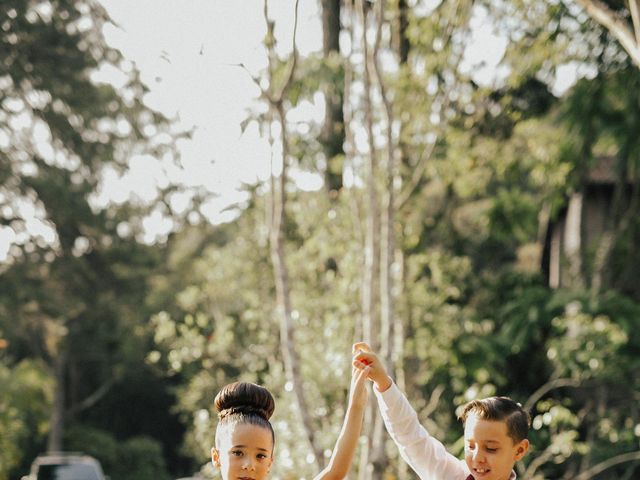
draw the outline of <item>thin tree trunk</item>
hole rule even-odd
[[[292,57],[286,77],[280,89],[275,93],[275,81],[274,74],[276,57],[272,35],[274,28],[274,22],[269,20],[267,9],[267,0],[264,2],[264,16],[268,26],[267,45],[269,64],[269,91],[261,90],[264,98],[268,100],[271,112],[275,114],[281,128],[280,134],[282,169],[277,185],[272,172],[271,181],[272,188],[271,197],[270,249],[273,267],[277,307],[280,317],[280,345],[287,382],[293,392],[299,418],[314,457],[315,469],[320,470],[324,465],[323,449],[318,445],[299,370],[300,360],[296,350],[289,279],[284,245],[285,241],[286,193],[288,174],[288,132],[284,104],[284,99],[293,80],[297,63],[296,35],[298,14],[298,0],[296,0],[293,39]]]
[[[378,168],[377,150],[375,145],[374,128],[374,119],[372,99],[372,84],[371,77],[372,61],[367,39],[368,17],[363,0],[356,0],[356,12],[362,33],[361,43],[363,55],[363,83],[364,121],[368,139],[368,151],[366,157],[366,219],[365,252],[362,289],[362,315],[363,337],[365,342],[369,343],[374,351],[379,351],[379,303],[377,299],[379,291],[380,269],[380,214],[379,197],[377,184]],[[378,478],[371,462],[373,449],[382,433],[382,426],[379,422],[379,416],[376,411],[376,407],[371,401],[365,415],[365,427],[368,432],[369,441],[367,447],[362,450],[360,469],[360,479]]]
[[[406,391],[404,363],[404,347],[406,335],[405,326],[407,319],[396,314],[396,306],[394,302],[394,318],[392,322],[392,333],[393,341],[390,351],[390,361],[396,384],[402,391]],[[407,68],[409,54],[411,46],[406,34],[408,26],[408,15],[409,7],[406,0],[398,0],[394,39],[394,48],[398,61],[401,70]],[[393,173],[393,198],[389,199],[394,203],[386,206],[393,209],[394,220],[397,215],[399,203],[398,199],[403,187],[403,181],[402,176],[399,172],[400,166],[409,164],[409,157],[406,151],[406,146],[402,141],[405,124],[401,119],[398,135],[398,147],[400,158],[396,163]],[[398,290],[393,298],[404,298],[406,277],[404,252],[401,247],[403,243],[403,228],[398,228],[398,240],[394,249],[394,257],[395,273],[392,269],[393,288]],[[397,475],[400,480],[408,477],[408,466],[406,462],[401,461],[397,463]]]
[[[65,412],[66,366],[66,361],[67,355],[64,345],[59,345],[57,354],[54,359],[54,372],[55,386],[54,399],[50,419],[50,429],[48,437],[47,448],[48,452],[58,452],[63,451],[64,423]]]
[[[377,352],[379,327],[378,329],[379,308],[376,299],[380,267],[380,216],[379,197],[377,185],[378,165],[373,126],[374,122],[371,94],[371,70],[370,53],[366,39],[367,19],[363,0],[356,0],[356,8],[362,27],[362,44],[364,60],[364,73],[363,77],[364,89],[364,118],[368,139],[369,150],[367,156],[366,184],[367,192],[367,222],[365,242],[365,259],[362,295],[364,340]]]
[[[284,230],[286,205],[287,161],[288,154],[287,141],[288,143],[284,109],[281,102],[276,107],[277,116],[281,126],[282,171],[277,183],[277,191],[272,191],[272,203],[273,221],[270,234],[270,249],[274,272],[278,310],[281,318],[280,327],[280,344],[287,381],[291,385],[301,422],[314,455],[315,466],[319,471],[324,465],[323,458],[323,451],[317,444],[314,427],[311,418],[303,387],[299,369],[300,359],[295,348],[295,343],[289,279],[284,246],[285,236]]]
[[[409,7],[406,0],[398,0],[397,7],[396,25],[394,39],[394,48],[398,57],[399,64],[406,66],[411,46],[409,40],[406,34],[408,27],[408,15]]]
[[[404,348],[406,336],[405,322],[410,320],[408,307],[405,312],[409,318],[405,319],[402,317],[397,318],[393,325],[393,332],[394,342],[392,352],[393,370],[395,374],[395,382],[402,392],[406,392],[404,360],[405,356],[405,352]],[[404,253],[401,248],[396,248],[396,260],[395,262],[398,267],[398,283],[399,287],[404,293],[406,282],[406,261]]]
[[[325,173],[325,187],[331,199],[343,188],[343,179],[345,128],[343,108],[343,87],[338,81],[326,85],[323,91],[325,98],[325,117],[320,137],[320,142],[322,146],[326,160]],[[339,42],[341,27],[340,22],[341,0],[322,0],[323,54],[325,61],[332,62],[334,57],[338,57],[340,53]]]
[[[378,2],[376,13],[376,34],[374,47],[371,57],[371,61],[383,103],[386,117],[386,154],[385,188],[383,196],[383,211],[380,236],[380,297],[381,301],[380,330],[380,357],[391,372],[391,364],[393,340],[392,327],[395,320],[395,291],[396,279],[394,275],[395,245],[395,220],[396,216],[395,207],[395,191],[398,179],[397,150],[393,134],[394,118],[393,109],[384,80],[379,60],[382,27],[384,20],[384,2]],[[388,463],[384,449],[384,430],[382,420],[378,414],[372,438],[372,458],[374,477],[381,478]]]
[[[354,8],[352,0],[348,0],[344,3],[345,21],[343,28],[349,36],[351,46],[346,60],[344,66],[344,86],[343,107],[345,130],[345,141],[344,145],[345,157],[345,165],[349,165],[352,170],[355,170],[356,148],[353,126],[353,111],[351,101],[351,91],[354,74],[353,63],[353,55],[355,42],[354,23]],[[353,188],[351,197],[351,211],[353,212],[354,224],[358,226],[354,233],[357,235],[357,243],[364,246],[366,242],[366,219],[364,220],[363,208],[358,193],[358,189]],[[368,339],[365,335],[364,323],[362,313],[354,323],[354,341],[365,341]]]
[[[395,314],[393,269],[395,246],[394,230],[395,216],[395,187],[398,171],[396,157],[396,142],[394,141],[393,130],[394,117],[392,107],[384,81],[378,59],[380,45],[382,25],[384,20],[384,2],[379,2],[376,15],[377,25],[375,46],[372,55],[372,61],[384,106],[386,117],[386,155],[385,189],[383,196],[383,212],[381,226],[380,243],[381,260],[380,265],[380,296],[381,300],[380,355],[388,365],[391,355],[392,339],[391,330]]]

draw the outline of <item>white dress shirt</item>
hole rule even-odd
[[[443,444],[431,436],[420,423],[416,413],[402,393],[393,382],[390,388],[383,392],[379,392],[377,388],[373,388],[377,398],[379,407],[387,430],[399,449],[400,453],[403,458],[422,480],[474,480],[465,461],[459,459],[447,452]],[[516,474],[512,471],[509,480],[515,480]]]

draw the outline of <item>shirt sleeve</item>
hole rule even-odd
[[[432,437],[420,423],[416,413],[407,400],[394,383],[384,392],[380,392],[374,387],[375,393],[378,399],[378,404],[387,430],[399,449],[400,453],[403,458],[422,480],[465,480],[470,473],[465,463],[447,452],[443,444]]]

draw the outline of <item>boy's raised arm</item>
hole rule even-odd
[[[367,383],[366,379],[369,372],[368,368],[360,369],[353,368],[352,377],[348,406],[343,425],[328,465],[313,479],[316,480],[341,480],[347,477],[357,446],[361,431],[365,409],[368,398]]]
[[[374,390],[378,399],[379,408],[388,432],[398,447],[401,455],[404,459],[418,475],[422,480],[466,478],[469,472],[465,469],[464,462],[459,460],[445,450],[444,445],[432,437],[420,423],[415,411],[388,375],[382,362],[366,343],[355,343],[353,348],[354,353],[353,362],[354,367],[360,369],[366,367],[369,371],[368,378],[373,381],[375,385]]]

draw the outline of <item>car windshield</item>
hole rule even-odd
[[[40,465],[38,469],[37,480],[100,480],[95,467],[91,465],[83,464],[71,464],[67,465]]]

